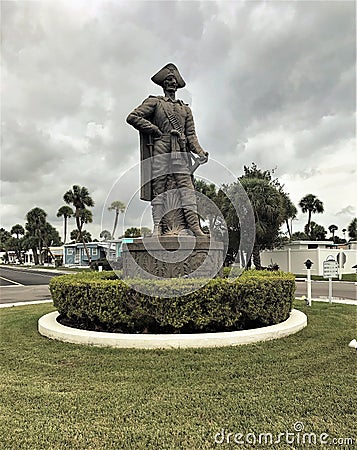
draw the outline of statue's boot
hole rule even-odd
[[[163,203],[154,199],[153,199],[151,203],[152,207],[152,212],[153,224],[154,224],[152,236],[160,236],[162,233],[161,227],[160,223],[162,218],[163,212]]]
[[[195,210],[195,206],[194,206],[189,209],[190,208],[184,208],[184,211],[185,219],[189,228],[195,236],[206,236],[206,235],[202,230],[199,223],[199,218],[197,213]]]

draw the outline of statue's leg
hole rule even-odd
[[[205,234],[202,230],[200,226],[199,221],[197,210],[197,206],[196,204],[194,205],[188,205],[183,208],[184,215],[189,229],[190,229],[195,236],[205,236]]]
[[[160,223],[163,215],[163,204],[162,197],[157,197],[152,200],[151,204],[152,208],[153,227],[153,231],[152,236],[157,236],[162,234],[162,231]]]
[[[151,202],[153,223],[154,226],[153,231],[153,236],[163,235],[163,221],[162,221],[164,213],[164,194],[166,190],[167,175],[168,157],[167,153],[169,148],[167,143],[163,140],[156,140],[154,148],[154,156],[152,164],[152,184],[153,198]]]
[[[205,234],[202,230],[200,226],[195,193],[193,183],[190,175],[185,173],[177,173],[175,175],[178,186],[180,189],[181,203],[184,215],[187,225],[188,229],[192,231],[195,236],[205,236]]]

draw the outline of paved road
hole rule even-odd
[[[51,278],[62,274],[44,271],[8,268],[0,266],[0,303],[6,303],[36,300],[46,300],[50,299],[50,294],[48,286]],[[344,298],[357,300],[357,286],[352,282],[333,282],[333,298]],[[312,281],[312,297],[317,298],[321,297],[324,298],[328,297],[328,282]],[[296,296],[307,295],[307,286],[306,281],[300,281],[296,283]]]
[[[31,301],[42,301],[51,299],[50,291],[48,286],[51,278],[62,274],[53,273],[46,271],[38,271],[14,268],[4,268],[3,265],[0,269],[0,303],[13,303]]]
[[[0,286],[8,286],[21,285],[25,286],[36,285],[48,285],[51,278],[61,274],[56,274],[44,271],[38,271],[22,269],[17,269],[0,267]]]
[[[344,298],[348,299],[357,300],[357,287],[354,282],[332,281],[332,296],[335,298]],[[328,281],[312,281],[312,298],[328,297]],[[296,296],[307,295],[307,281],[302,281],[300,282],[296,282]]]

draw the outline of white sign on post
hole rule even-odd
[[[323,277],[329,279],[329,303],[332,303],[332,278],[334,278],[338,277],[339,264],[338,263],[332,256],[329,256],[323,263]]]
[[[337,261],[333,260],[327,260],[323,262],[323,277],[326,278],[334,278],[338,277],[338,273],[339,265]]]

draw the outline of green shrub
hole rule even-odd
[[[294,276],[283,272],[255,271],[244,272],[239,278],[233,279],[216,278],[212,280],[192,279],[131,280],[131,287],[112,272],[102,272],[67,275],[51,278],[50,289],[54,303],[60,314],[62,322],[86,329],[117,332],[207,332],[236,330],[274,324],[286,320],[291,310],[295,288]],[[151,295],[141,294],[143,290]],[[187,295],[181,294],[189,291]]]
[[[112,269],[110,264],[105,257],[91,262],[90,267],[92,270],[99,271],[99,266],[101,266],[103,271],[111,271]]]

